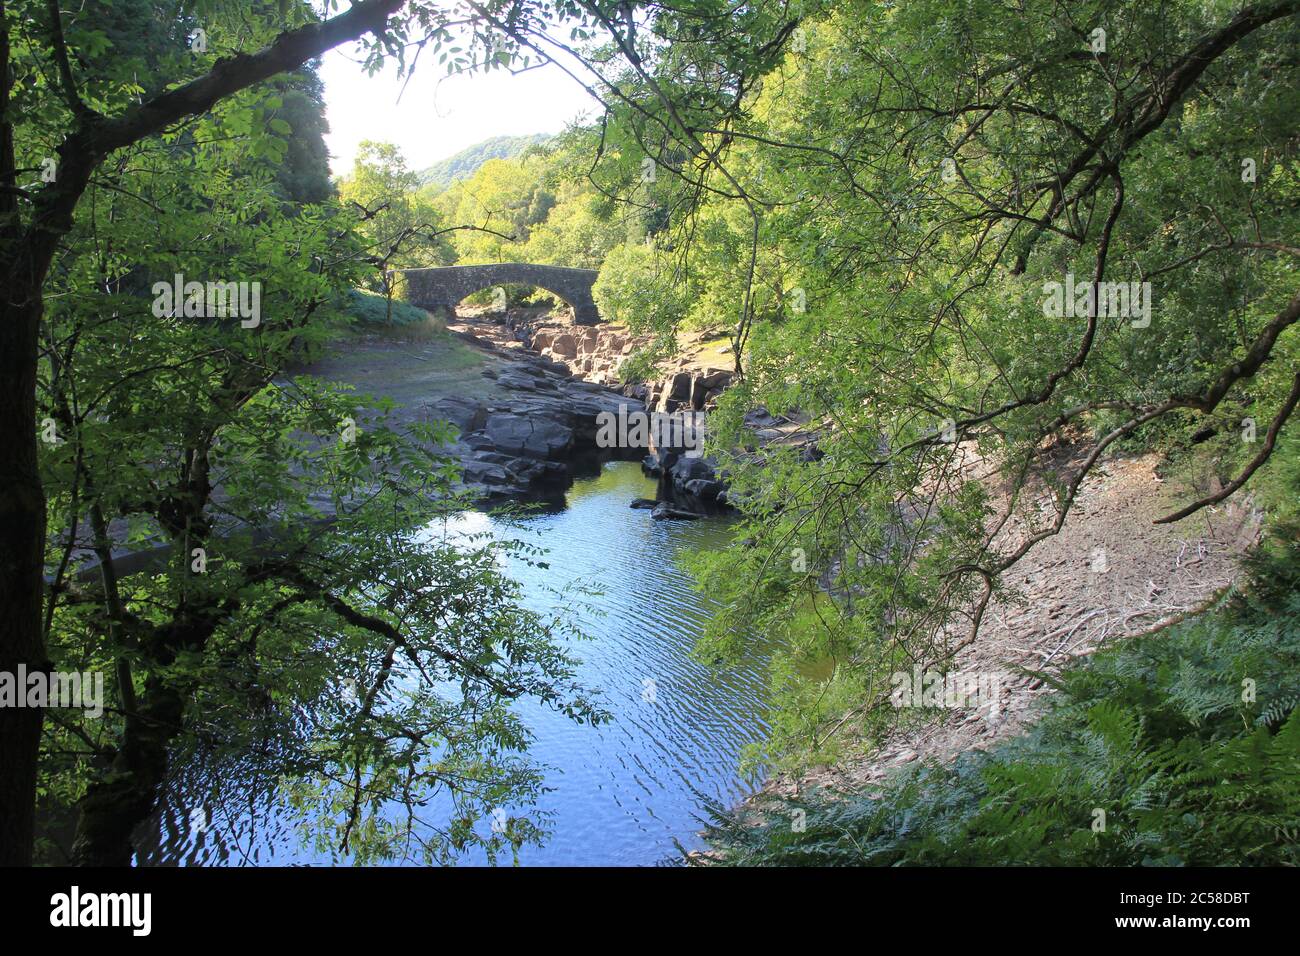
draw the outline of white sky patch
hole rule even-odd
[[[426,50],[404,91],[394,64],[368,77],[354,48],[346,47],[325,54],[321,68],[330,131],[326,137],[333,175],[345,175],[351,168],[359,143],[365,139],[397,144],[411,169],[420,170],[467,147],[493,136],[559,132],[582,113],[595,113],[597,103],[557,66],[545,66],[514,76],[504,70],[448,77],[443,66]]]

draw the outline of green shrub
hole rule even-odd
[[[640,244],[628,244],[616,247],[608,253],[593,287],[593,296],[601,315],[610,321],[627,324],[635,332],[654,330],[664,334],[674,329],[686,313],[686,296],[680,284],[673,281],[650,248]]]
[[[344,310],[359,325],[398,326],[408,326],[428,323],[431,319],[429,313],[398,299],[394,298],[391,303],[391,319],[389,311],[389,303],[384,296],[361,290],[349,290]]]

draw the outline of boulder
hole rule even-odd
[[[711,368],[706,368],[699,378],[706,391],[725,388],[731,383],[732,372],[724,369]]]
[[[566,456],[573,443],[573,430],[553,420],[536,416],[526,416],[509,412],[492,414],[486,423],[485,432],[497,450],[509,454],[536,458],[556,460]]]
[[[531,370],[526,370],[522,367],[504,372],[498,377],[498,384],[506,388],[521,391],[556,391],[557,385],[543,374],[530,374]]]
[[[713,501],[718,498],[723,489],[721,482],[709,479],[697,478],[685,482],[683,486],[686,491],[693,496],[705,501]]]
[[[674,374],[670,379],[666,380],[658,402],[658,410],[671,413],[677,410],[690,402],[693,382],[692,375],[688,372],[682,371]]]
[[[468,460],[463,463],[463,480],[467,483],[475,483],[489,485],[505,485],[510,483],[510,479],[505,470],[499,464],[477,460]]]
[[[550,350],[554,355],[566,358],[572,358],[576,356],[578,352],[577,343],[572,335],[567,333],[563,333],[556,336],[550,344]]]
[[[666,502],[661,502],[655,506],[651,514],[652,520],[695,520],[703,516],[702,515],[674,507]]]
[[[448,421],[455,425],[462,435],[481,429],[486,422],[487,412],[485,406],[472,399],[456,396],[449,396],[425,406],[430,419]]]
[[[689,403],[691,407],[696,410],[703,409],[706,401],[707,389],[704,384],[704,378],[698,377],[692,381]]]
[[[569,477],[568,469],[563,463],[554,461],[539,461],[532,459],[516,459],[507,466],[518,481],[528,485],[567,485]]]
[[[687,482],[698,479],[709,480],[717,480],[713,467],[702,457],[689,457],[682,455],[672,466],[672,475],[679,484],[685,486]]]
[[[668,385],[667,391],[670,397],[679,400],[687,400],[690,396],[692,385],[692,374],[686,371],[681,371],[673,375]]]

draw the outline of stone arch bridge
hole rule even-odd
[[[598,274],[595,270],[522,263],[496,263],[481,265],[470,265],[401,270],[405,283],[405,300],[415,306],[429,310],[446,309],[453,312],[457,303],[469,295],[497,286],[512,284],[533,286],[557,295],[573,308],[576,324],[593,325],[600,319],[592,295],[592,286]]]

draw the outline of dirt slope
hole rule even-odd
[[[809,787],[829,787],[849,791],[867,789],[900,767],[920,758],[948,762],[963,752],[1021,732],[1036,700],[1050,689],[1034,679],[1007,673],[1013,665],[1051,671],[1103,644],[1149,631],[1200,608],[1234,580],[1241,555],[1256,541],[1260,517],[1247,502],[1230,501],[1172,525],[1154,525],[1151,521],[1194,497],[1187,489],[1157,476],[1157,455],[1106,461],[1085,481],[1075,507],[1059,534],[1038,544],[1010,574],[1007,592],[993,601],[976,641],[959,654],[955,668],[967,672],[1007,674],[993,719],[987,711],[951,710],[938,721],[896,730],[876,749],[852,738],[853,726],[848,722],[839,732],[848,738],[845,756],[832,766],[821,766],[799,776],[781,775],[771,778],[756,798],[760,805],[764,794],[791,795]],[[1024,528],[1009,527],[1008,535],[1023,533]]]

